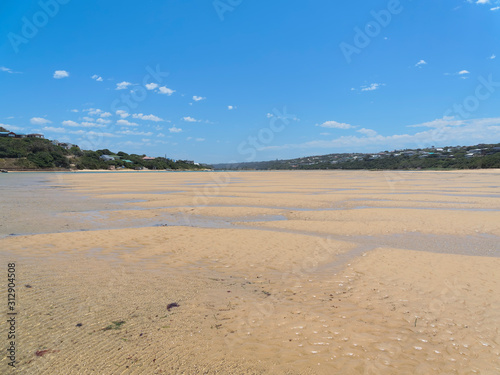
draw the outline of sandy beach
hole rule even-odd
[[[14,173],[1,176],[0,264],[6,272],[8,263],[16,263],[16,369],[11,368],[5,355],[0,358],[0,373],[45,374],[454,374],[500,374],[500,170],[387,172],[366,171],[78,173]],[[5,347],[9,327],[6,319],[1,319],[0,332]],[[0,289],[3,315],[7,316],[7,288]]]

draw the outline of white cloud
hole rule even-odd
[[[195,141],[200,142],[202,142],[206,140],[203,138],[196,138]]]
[[[423,65],[427,65],[427,62],[425,60],[421,60],[414,65],[417,67],[421,67]]]
[[[64,120],[66,121],[62,121],[62,125],[66,126],[75,127],[81,126],[80,125],[80,124],[74,121],[70,120]]]
[[[462,70],[458,72],[458,75],[470,74],[470,72],[466,70]]]
[[[126,118],[130,116],[130,114],[123,110],[118,110],[117,109],[116,114],[122,118]]]
[[[165,94],[169,96],[173,94],[176,91],[171,89],[170,89],[165,86],[161,86],[163,87],[159,87],[159,93],[161,94]]]
[[[452,116],[445,116],[445,117],[427,122],[414,125],[409,125],[406,127],[420,127],[439,128],[445,126],[459,126],[464,124],[466,120],[459,120],[461,119],[455,120],[456,119]]]
[[[144,120],[157,122],[164,121],[160,118],[152,114],[148,115],[145,115],[141,113],[137,114],[133,114],[132,117]]]
[[[235,106],[229,105],[227,106],[228,110],[232,110],[238,108]]]
[[[116,124],[122,126],[138,126],[138,124],[133,122],[128,122],[130,121],[123,119],[119,119],[121,120],[117,120]]]
[[[89,108],[89,109],[84,110],[84,112],[88,112],[89,115],[99,115],[103,113],[104,112],[100,109],[93,108]]]
[[[63,128],[49,127],[45,127],[44,126],[43,131],[49,132],[60,133],[65,133],[67,129]]]
[[[150,132],[142,132],[136,131],[126,130],[124,131],[119,131],[115,132],[118,134],[127,135],[135,135],[150,136],[154,133]]]
[[[194,96],[193,95],[193,100],[197,102],[198,101],[200,101],[206,99],[206,97]]]
[[[113,115],[109,112],[104,112],[100,114],[101,118],[102,116],[103,118],[112,116]]]
[[[91,78],[99,82],[102,82],[103,80],[103,78],[97,75],[93,75]]]
[[[334,121],[327,121],[323,123],[315,126],[318,126],[326,128],[347,129],[349,129],[353,128],[353,126],[349,124],[345,123],[341,123]]]
[[[352,136],[344,136],[330,140],[322,140],[306,142],[301,144],[287,144],[279,146],[269,146],[260,148],[259,150],[306,149],[314,148],[317,149],[327,149],[331,152],[336,152],[332,150],[344,149],[354,152],[358,151],[363,152],[375,152],[384,149],[390,149],[405,148],[409,147],[418,148],[428,147],[432,145],[449,145],[483,143],[490,143],[492,139],[496,139],[500,138],[500,118],[489,118],[466,120],[457,120],[449,116],[448,118],[440,119],[417,125],[412,125],[412,127],[429,127],[431,128],[414,134],[396,134],[387,136],[377,135],[364,137]],[[436,127],[437,123],[442,124]]]
[[[99,118],[95,121],[99,124],[104,124],[102,125],[108,124],[112,122],[113,121],[101,118]]]
[[[147,90],[153,90],[157,88],[158,86],[158,84],[156,83],[148,83],[150,84],[146,84],[145,86]]]
[[[34,117],[30,119],[30,123],[34,125],[43,125],[51,123],[52,122],[44,118],[36,117]]]
[[[267,118],[271,118],[275,116],[271,113],[267,113],[266,116]]]
[[[102,137],[111,137],[115,138],[116,137],[120,137],[120,136],[115,134],[102,132],[87,131],[81,130],[77,130],[79,131],[72,131],[68,133],[74,134],[81,135],[85,134],[86,135]]]
[[[18,131],[25,130],[21,127],[20,127],[12,125],[4,124],[0,123],[0,127],[1,126],[10,131]]]
[[[369,137],[373,137],[377,135],[377,132],[375,130],[364,128],[360,129],[356,131],[358,132],[365,135]]]
[[[361,91],[373,91],[378,89],[382,86],[385,86],[385,84],[373,83],[368,86],[363,86],[361,87]]]
[[[86,121],[80,123],[81,128],[82,127],[104,127],[104,125],[98,124],[94,122],[84,122]]]
[[[70,112],[78,113],[80,111],[77,109],[71,109]]]
[[[160,138],[163,137],[165,137],[165,134],[161,133],[158,133],[156,136]]]
[[[116,85],[116,90],[122,90],[127,89],[131,84],[132,86],[132,83],[125,81],[121,82]]]
[[[12,74],[21,73],[19,72],[13,71],[13,70],[4,66],[0,66],[0,71],[6,72],[10,74]]]
[[[181,128],[177,128],[175,125],[168,129],[170,131],[168,132],[174,133],[178,133],[182,132],[182,129]]]
[[[182,119],[187,122],[200,122],[200,120],[196,120],[195,118],[188,116],[184,117]]]
[[[68,72],[64,70],[56,70],[53,75],[53,78],[58,79],[66,78],[69,77],[69,72]]]
[[[496,57],[495,53],[494,55],[493,53],[490,57],[490,59],[495,59]],[[499,8],[500,10],[500,7],[498,7]]]
[[[84,116],[83,119],[84,121],[93,122],[94,120],[95,119],[90,117]]]
[[[498,6],[490,8],[491,11],[496,11],[500,9],[500,6]]]

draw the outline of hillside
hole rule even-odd
[[[177,161],[161,157],[144,160],[145,155],[129,154],[122,152],[114,153],[107,149],[94,151],[82,150],[77,146],[38,138],[18,138],[2,136],[0,140],[0,169],[13,170],[62,169],[155,169],[159,170],[163,169],[182,170],[190,169],[194,170],[207,168],[206,166],[198,165],[191,162],[181,160]],[[114,156],[109,161],[103,160],[102,155]],[[8,130],[0,127],[0,132],[8,132]]]
[[[320,169],[381,169],[385,170],[408,169],[467,169],[490,168],[500,168],[500,143],[495,144],[480,144],[472,146],[452,146],[440,148],[410,149],[387,151],[376,153],[341,153],[282,160],[225,164],[212,164],[213,169],[241,169],[264,170],[274,169],[295,170]]]

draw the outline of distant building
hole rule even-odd
[[[150,157],[146,156],[141,159],[146,160],[154,160],[157,158],[153,157]]]
[[[3,137],[11,137],[13,138],[17,135],[13,132],[0,132],[0,136]]]
[[[109,155],[101,155],[100,158],[101,160],[108,161],[113,161],[115,160],[114,157],[113,157]]]
[[[15,134],[15,138],[25,138],[28,136],[25,134]]]
[[[27,137],[30,138],[39,138],[43,139],[44,137],[44,135],[36,133],[32,133],[34,134],[27,134]]]

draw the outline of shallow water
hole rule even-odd
[[[23,324],[31,331],[23,345],[37,351],[41,344],[61,351],[57,354],[33,360],[33,353],[23,353],[32,374],[75,374],[84,369],[104,374],[119,373],[148,374],[152,368],[172,373],[311,374],[361,374],[500,373],[499,309],[497,259],[500,253],[496,234],[457,235],[450,220],[450,234],[438,235],[414,232],[368,235],[338,235],[251,225],[259,223],[285,223],[290,211],[299,213],[333,211],[342,213],[352,200],[374,201],[385,179],[382,174],[378,186],[374,181],[376,174],[346,174],[333,180],[346,195],[342,200],[321,200],[323,194],[310,194],[313,184],[320,193],[326,191],[324,176],[340,176],[311,173],[315,181],[291,174],[248,173],[240,176],[237,184],[221,188],[215,198],[252,196],[256,199],[229,205],[216,204],[212,207],[255,210],[250,215],[214,216],[188,213],[198,207],[174,202],[196,194],[188,184],[213,186],[209,173],[205,183],[189,175],[158,181],[152,176],[150,189],[139,184],[124,187],[118,175],[102,173],[95,182],[56,180],[47,174],[23,174],[0,182],[2,208],[6,206],[3,234],[69,232],[60,236],[28,236],[2,239],[24,267],[25,281],[34,287],[24,290]],[[432,207],[438,200],[428,200],[419,207],[400,207],[402,212],[425,209],[434,214],[459,211],[490,213],[497,210],[483,203],[472,209]],[[411,174],[425,186],[435,189],[435,175]],[[126,323],[122,331],[102,331],[109,322],[123,319]],[[276,194],[267,192],[275,189],[298,197],[286,203]],[[357,206],[355,211],[392,209],[389,198],[386,207]],[[166,197],[155,207],[146,207],[151,195]],[[166,304],[179,301],[180,308],[166,313]],[[123,189],[136,197],[118,197]],[[272,214],[258,213],[258,209],[274,209]],[[75,329],[76,322],[84,322],[81,331]],[[160,210],[178,207],[179,212]],[[102,229],[125,229],[114,233]]]

